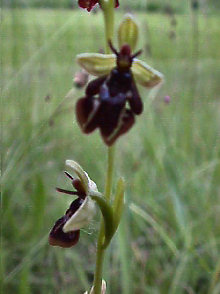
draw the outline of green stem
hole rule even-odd
[[[97,248],[96,263],[96,267],[94,279],[94,294],[101,294],[102,273],[104,258],[105,248],[103,248],[104,236],[104,225],[103,220],[102,220],[98,237]],[[107,173],[104,198],[105,197],[108,201],[110,201],[112,185],[113,176],[114,158],[115,148],[113,147],[109,147],[108,150],[108,160]]]
[[[115,150],[114,146],[108,148],[108,160],[107,173],[105,189],[105,198],[109,201],[111,196],[111,192],[113,179],[114,159]]]
[[[102,275],[103,264],[104,258],[104,254],[105,250],[103,248],[103,239],[104,231],[103,220],[100,227],[100,228],[97,245],[96,264],[96,266],[94,280],[93,286],[94,285],[93,293],[96,294],[101,294]]]
[[[109,39],[112,39],[114,34],[114,1],[110,0],[107,2],[102,1],[101,4],[103,8],[104,19],[105,25],[105,53],[110,53],[110,49],[108,43]]]
[[[102,219],[101,223],[98,238],[97,245],[96,266],[93,285],[94,287],[93,294],[101,294],[102,274],[104,258],[105,250],[103,247],[104,237],[104,224]],[[100,0],[100,3],[103,10],[105,26],[105,45],[106,43],[105,52],[110,54],[110,50],[108,45],[108,41],[113,38],[114,30],[114,8],[115,0]],[[114,159],[115,147],[108,147],[108,156],[107,171],[105,189],[104,197],[110,202],[112,186],[113,178]]]

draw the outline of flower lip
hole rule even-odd
[[[79,230],[77,231],[71,232],[67,234],[62,232],[63,231],[59,231],[59,235],[58,233],[55,234],[51,231],[49,238],[49,244],[52,246],[58,246],[64,248],[69,248],[77,244],[78,241],[80,236],[80,232]]]
[[[49,235],[49,244],[53,246],[59,246],[65,248],[69,248],[73,246],[78,242],[80,234],[80,230],[71,231],[67,233],[63,232],[63,227],[64,225],[71,216],[79,209],[82,204],[82,200],[79,198],[72,202],[70,206],[63,217],[59,218],[56,222],[51,231]]]

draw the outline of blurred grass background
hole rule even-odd
[[[139,294],[176,294],[187,293],[220,294],[220,258],[219,254],[220,244],[220,132],[219,68],[220,64],[220,23],[218,10],[212,10],[214,2],[201,1],[202,5],[199,10],[193,10],[187,1],[181,1],[183,7],[178,11],[176,4],[170,10],[160,6],[159,13],[135,11],[141,30],[139,47],[144,50],[141,58],[164,74],[167,81],[158,93],[150,92],[140,89],[145,105],[145,111],[131,131],[117,142],[117,168],[115,179],[120,175],[124,176],[127,184],[126,195],[126,208],[121,226],[108,253],[104,277],[108,282],[108,293]],[[72,85],[72,75],[79,69],[74,60],[78,52],[98,52],[103,46],[103,22],[101,14],[88,14],[82,10],[42,9],[3,9],[1,21],[1,164],[2,175],[1,192],[1,287],[2,293],[16,293],[20,294],[39,293],[46,294],[51,293],[74,294],[83,293],[91,284],[95,258],[95,243],[97,235],[98,217],[89,227],[82,231],[80,241],[77,246],[67,250],[50,247],[47,243],[48,232],[57,218],[63,214],[72,199],[54,192],[56,186],[70,188],[62,173],[66,159],[75,159],[84,167],[102,191],[106,164],[106,151],[97,132],[89,136],[82,135],[75,120],[74,107],[76,100],[82,95],[82,91],[74,89],[74,95],[66,96]],[[128,9],[133,9],[133,2],[146,6],[146,1],[125,1]],[[21,6],[18,1],[3,1],[6,6]],[[19,1],[26,7],[43,1]],[[117,27],[122,17],[122,10],[118,10],[116,21]],[[163,102],[165,94],[171,97],[170,105]]]

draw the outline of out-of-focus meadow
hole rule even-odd
[[[138,117],[135,127],[118,141],[116,160],[117,171],[115,178],[122,174],[126,181],[126,207],[121,225],[108,253],[104,277],[108,282],[108,293],[184,294],[220,294],[220,201],[220,90],[219,77],[220,55],[220,20],[218,15],[189,10],[185,13],[173,16],[170,12],[158,14],[135,12],[141,28],[139,47],[144,49],[141,58],[165,75],[166,82],[159,92],[140,89],[145,105],[144,115]],[[88,289],[91,284],[94,268],[98,218],[94,220],[90,227],[83,230],[78,245],[70,249],[49,247],[47,239],[49,230],[58,217],[62,216],[71,201],[71,197],[58,194],[55,190],[56,186],[70,188],[62,173],[66,159],[76,159],[88,172],[101,190],[103,189],[106,161],[106,151],[97,132],[89,136],[82,135],[75,120],[74,109],[76,99],[83,95],[81,90],[74,89],[72,95],[66,95],[73,85],[72,80],[74,72],[79,69],[74,60],[77,53],[86,52],[97,52],[104,47],[102,13],[90,14],[80,10],[7,9],[2,12],[1,51],[2,98],[1,103],[2,204],[1,241],[1,280],[3,293],[79,294]],[[119,9],[116,19],[116,28],[123,14]],[[172,98],[169,104],[163,101],[167,94]]]

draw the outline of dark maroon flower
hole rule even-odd
[[[140,51],[133,55],[131,53],[130,47],[127,45],[122,46],[120,52],[117,52],[110,42],[110,46],[112,50],[116,55],[116,67],[107,75],[103,76],[91,81],[86,88],[86,96],[82,98],[77,102],[76,109],[77,120],[84,133],[92,133],[96,128],[100,128],[101,135],[105,143],[110,146],[115,142],[117,138],[127,132],[133,125],[135,121],[135,115],[141,114],[143,110],[143,105],[131,71],[132,62],[135,57],[141,53]]]
[[[99,0],[78,0],[78,4],[81,8],[86,9],[87,9],[88,12],[90,12],[94,6],[98,3],[99,3]],[[115,7],[118,7],[119,5],[119,0],[116,0],[115,3]]]
[[[57,191],[63,193],[71,195],[76,195],[79,197],[73,201],[68,209],[65,213],[65,215],[58,219],[50,232],[49,237],[49,244],[53,246],[59,246],[64,248],[68,248],[74,246],[78,242],[80,235],[80,229],[88,224],[91,220],[94,214],[95,206],[94,202],[89,195],[97,191],[96,185],[81,168],[78,164],[73,161],[66,161],[67,166],[71,167],[78,174],[79,178],[73,178],[68,172],[64,172],[68,178],[70,178],[75,191],[71,191],[59,188],[57,188]]]

